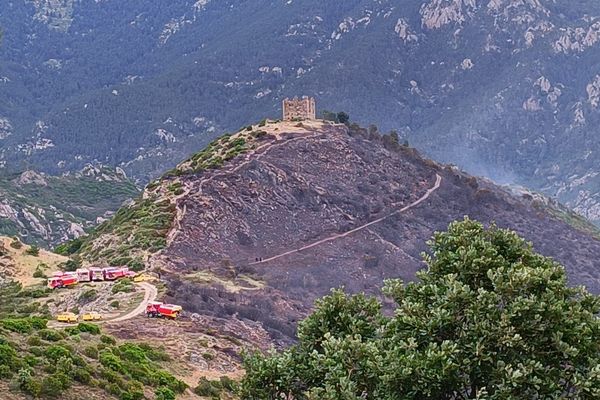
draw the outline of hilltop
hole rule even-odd
[[[462,172],[456,167],[441,165],[424,158],[414,149],[398,143],[396,135],[383,135],[374,128],[364,129],[356,125],[347,126],[319,120],[296,122],[265,121],[220,138],[147,187],[140,199],[118,211],[114,218],[101,225],[90,235],[66,246],[88,263],[138,264],[162,273],[168,284],[167,296],[201,318],[221,318],[243,327],[243,321],[257,321],[276,339],[286,343],[294,334],[295,323],[309,311],[315,299],[327,293],[331,287],[343,286],[349,291],[375,292],[385,278],[414,279],[415,273],[421,266],[420,253],[435,230],[444,230],[450,222],[465,216],[515,230],[533,243],[536,250],[563,263],[567,269],[571,284],[583,284],[596,293],[600,291],[600,283],[596,255],[600,250],[593,226],[558,205],[528,193],[519,194]]]

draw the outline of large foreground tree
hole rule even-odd
[[[249,356],[245,362],[247,374],[241,385],[242,399],[312,399],[317,400],[394,399],[600,399],[600,300],[581,288],[568,288],[564,268],[552,260],[535,253],[531,246],[513,232],[492,226],[487,229],[480,223],[466,219],[450,225],[448,231],[436,234],[430,243],[431,253],[424,258],[428,268],[419,274],[419,281],[406,285],[396,280],[386,282],[384,293],[395,300],[397,307],[393,317],[383,317],[379,301],[360,295],[348,296],[338,289],[317,303],[315,312],[300,324],[298,332],[299,344],[282,353]]]

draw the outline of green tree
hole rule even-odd
[[[452,224],[446,232],[436,233],[430,244],[431,254],[423,256],[428,268],[418,274],[419,281],[406,285],[397,280],[387,281],[383,291],[397,303],[394,317],[382,317],[375,301],[361,295],[347,296],[336,290],[317,304],[316,311],[299,325],[299,344],[284,352],[265,356],[256,354],[245,358],[247,374],[240,387],[243,399],[275,399],[290,396],[296,399],[437,399],[600,399],[600,300],[583,289],[568,287],[564,268],[551,259],[536,254],[531,246],[513,232],[493,226],[487,229],[480,223],[466,219]]]
[[[342,111],[343,112],[338,112],[337,117],[337,121],[338,119],[339,123],[345,124],[349,122],[350,118],[348,114]]]
[[[329,121],[331,121],[337,123],[339,122],[337,114],[334,112],[329,111],[327,110],[323,110],[321,114],[323,119]]]

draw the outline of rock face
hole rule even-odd
[[[197,160],[213,160],[225,152],[214,145],[183,163],[159,182],[150,185],[143,197],[158,203],[166,201],[175,206],[173,220],[163,249],[149,256],[147,265],[161,268],[170,284],[169,295],[190,311],[205,315],[258,321],[277,338],[284,341],[293,336],[295,323],[310,310],[314,300],[334,287],[344,286],[348,291],[377,293],[385,278],[414,279],[416,271],[421,268],[420,255],[434,231],[445,229],[448,223],[466,215],[487,223],[495,220],[500,226],[514,229],[533,242],[537,250],[564,263],[573,284],[585,284],[593,291],[600,292],[600,275],[596,255],[600,248],[600,241],[561,220],[576,217],[566,212],[562,214],[528,192],[516,195],[489,182],[466,175],[455,168],[442,166],[421,157],[414,149],[400,145],[390,136],[381,136],[373,127],[369,130],[317,121],[274,123],[246,128],[224,141],[233,145],[246,136],[246,150],[218,166],[199,170]],[[104,247],[119,230],[118,216],[110,231],[105,227],[85,248]],[[116,240],[119,246],[130,248],[130,238]],[[136,223],[128,222],[129,226],[142,226],[145,216]],[[175,187],[178,195],[170,195]]]

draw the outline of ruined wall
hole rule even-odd
[[[301,99],[296,98],[292,99],[287,98],[283,100],[283,120],[304,119],[316,119],[316,109],[315,98],[305,96]]]

